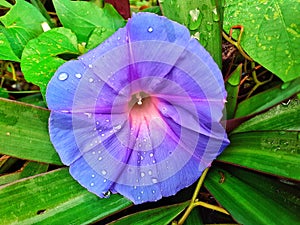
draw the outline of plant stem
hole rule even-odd
[[[196,206],[201,206],[217,211],[225,214],[230,215],[229,212],[227,212],[224,208],[210,204],[200,201],[196,202],[193,204]]]
[[[190,213],[195,206],[196,199],[200,190],[201,187],[203,183],[209,168],[206,168],[202,174],[198,182],[195,190],[190,203],[184,214],[180,220],[179,219],[178,225],[182,225],[187,218]]]
[[[228,35],[224,32],[222,32],[222,36],[226,39],[225,40],[229,42],[237,48],[243,57],[250,61],[252,61],[254,60],[250,58],[244,51],[240,45],[240,43],[232,40],[231,37],[227,36]],[[238,40],[241,40],[240,36],[241,36],[241,33],[239,37]]]

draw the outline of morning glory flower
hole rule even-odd
[[[229,143],[226,133],[220,122],[226,96],[221,72],[207,51],[193,38],[185,27],[164,17],[148,13],[138,13],[131,18],[125,27],[120,29],[99,46],[78,58],[62,65],[56,72],[47,87],[46,99],[51,113],[49,121],[50,138],[63,163],[70,167],[70,174],[85,188],[101,197],[106,197],[111,193],[119,193],[137,204],[150,201],[156,201],[164,197],[174,195],[180,190],[193,184],[202,173]]]

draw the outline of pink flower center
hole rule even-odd
[[[157,118],[161,119],[161,116],[156,106],[159,100],[155,97],[151,96],[144,92],[139,92],[134,94],[133,94],[131,99],[128,105],[129,109],[129,119],[131,123],[131,125],[139,125],[145,123],[148,125],[154,120],[159,119]]]

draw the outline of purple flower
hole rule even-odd
[[[198,41],[190,37],[189,31],[185,27],[166,18],[147,13],[138,13],[129,20],[126,27],[120,29],[102,44],[75,60],[67,62],[58,69],[48,85],[46,97],[51,114],[49,122],[50,138],[63,163],[70,166],[70,174],[85,188],[101,197],[105,197],[110,193],[120,193],[137,204],[149,201],[155,201],[165,196],[169,196],[194,183],[202,173],[229,143],[225,130],[219,122],[222,116],[226,94],[221,73],[214,61]]]

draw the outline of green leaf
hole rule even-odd
[[[41,25],[44,22],[46,22],[46,20],[38,10],[33,6],[29,3],[23,0],[17,0],[16,3],[4,16],[0,17],[0,21],[4,26],[0,26],[0,29],[6,37],[10,44],[11,48],[17,57],[20,58],[24,47],[29,40],[37,36],[43,32]],[[18,59],[13,61],[19,61]],[[0,47],[1,52],[3,51]]]
[[[115,31],[110,29],[107,29],[103,27],[96,27],[92,32],[89,38],[87,46],[87,49],[92,49],[96,47],[101,43],[112,35]]]
[[[277,104],[290,97],[299,92],[300,92],[300,78],[299,78],[289,82],[288,87],[285,83],[283,87],[281,86],[277,86],[266,91],[260,93],[250,98],[245,100],[238,104],[238,105],[235,116],[237,118],[241,117],[260,112],[261,111],[269,108]]]
[[[24,178],[38,174],[42,173],[47,171],[48,167],[49,167],[48,164],[38,163],[39,162],[28,161],[21,170],[13,173],[7,174],[0,176],[0,185],[6,184],[11,182],[16,181],[22,178]]]
[[[290,100],[289,104],[287,105],[280,104],[273,108],[272,108],[265,113],[259,115],[253,118],[242,124],[231,133],[238,133],[252,131],[259,131],[266,130],[264,131],[279,130],[296,130],[300,131],[300,119],[299,115],[300,109],[300,100],[296,99],[294,100]]]
[[[70,176],[67,168],[63,168],[28,179],[24,179],[14,183],[0,187],[0,197],[1,201],[0,210],[0,219],[3,224],[17,223],[28,224],[59,224],[63,223],[74,224],[86,224],[94,222],[107,216],[115,213],[130,206],[133,203],[118,195],[112,195],[107,199],[101,199],[95,195],[89,192],[81,186]]]
[[[183,1],[179,0],[160,0],[160,5],[162,9],[163,15],[188,27],[191,33],[207,50],[212,56],[220,68],[222,64],[221,51],[221,39],[220,26],[221,22],[220,17],[220,13],[221,6],[216,3],[217,1],[206,0],[202,1],[194,0]]]
[[[203,222],[199,211],[198,208],[194,208],[188,216],[185,222],[184,221],[184,225],[203,225]]]
[[[93,30],[97,27],[101,27],[115,31],[126,24],[124,20],[111,5],[105,3],[105,7],[102,9],[95,4],[91,2],[80,1],[60,0],[53,0],[53,3],[59,18],[64,27],[71,29],[77,36],[79,42],[87,42],[90,35]]]
[[[8,98],[9,96],[9,95],[6,89],[4,88],[0,88],[0,98]]]
[[[16,55],[10,45],[8,40],[4,34],[2,33],[0,33],[0,60],[7,60],[19,62],[20,60]]]
[[[240,81],[242,69],[242,64],[240,64],[232,73],[229,78],[225,84],[225,86],[227,93],[226,113],[227,120],[228,119],[232,119],[234,116],[236,108]]]
[[[78,55],[80,54],[77,47],[77,39],[74,33],[72,33],[70,29],[62,28],[55,28],[46,32],[42,34],[38,37],[28,42],[26,46],[22,55],[21,62],[21,68],[26,80],[35,84],[39,86],[44,97],[47,85],[49,81],[53,75],[60,65],[62,65],[66,60],[59,58],[59,54],[67,54]]]
[[[0,6],[6,7],[7,8],[11,8],[12,6],[10,3],[4,0],[0,0]]]
[[[237,222],[241,224],[253,225],[266,224],[286,225],[287,224],[297,224],[299,220],[298,212],[300,208],[293,204],[291,208],[292,203],[287,204],[288,199],[284,196],[293,196],[294,189],[289,193],[285,193],[284,191],[292,189],[287,186],[282,190],[282,184],[278,184],[275,180],[266,179],[263,175],[253,177],[255,175],[248,173],[243,173],[243,179],[219,167],[212,167],[205,181],[205,186],[214,196],[222,206],[226,208]],[[299,203],[299,193],[296,197]],[[265,188],[261,189],[266,184]]]
[[[299,115],[300,107],[300,100],[295,99],[286,106],[284,105],[279,105],[271,109],[265,113],[257,116],[249,120],[241,125],[236,129],[229,136],[231,143],[226,149],[218,158],[218,160],[231,163],[261,171],[267,173],[294,179],[300,179],[300,141],[299,137],[300,127],[300,119]]]
[[[30,104],[37,106],[39,106],[45,108],[47,107],[45,103],[41,94],[39,93],[31,95],[30,95],[20,98],[18,98],[18,101]]]
[[[8,155],[23,159],[31,160],[53,164],[60,165],[62,164],[50,141],[48,131],[48,125],[49,111],[45,109],[26,104],[4,99],[0,99],[0,154]]]
[[[120,219],[113,222],[112,224],[117,225],[122,225],[126,224],[135,225],[159,225],[168,224],[170,223],[188,206],[189,202],[184,202],[179,204],[173,205],[165,206],[153,209],[142,211],[126,216]]]
[[[300,179],[300,150],[299,131],[255,131],[250,132],[238,133],[230,135],[231,144],[226,149],[218,158],[218,160],[233,164],[234,164],[249,168],[263,172],[285,177],[295,179]]]
[[[285,82],[292,80],[300,76],[300,1],[266,0],[258,1],[248,0],[227,0],[224,13],[224,29],[227,33],[233,25],[240,25],[244,26],[244,32],[241,39],[241,45],[251,58],[275,74]],[[237,31],[234,36],[237,40]]]

